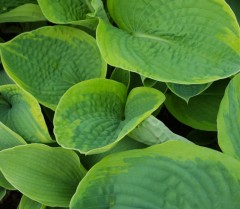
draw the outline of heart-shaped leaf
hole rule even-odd
[[[193,0],[160,0],[153,0],[149,1],[143,0],[108,0],[108,9],[111,16],[120,29],[119,29],[104,21],[100,21],[97,30],[97,41],[103,56],[107,63],[113,66],[132,71],[153,79],[166,82],[185,84],[199,84],[206,83],[233,75],[240,71],[240,30],[235,16],[228,5],[222,0],[203,0],[199,1]]]
[[[240,208],[240,204],[239,200],[240,196],[240,175],[239,171],[240,167],[240,162],[231,157],[221,153],[189,143],[177,141],[172,141],[144,149],[123,152],[111,155],[105,158],[97,164],[89,171],[87,176],[81,181],[76,192],[71,201],[70,206],[71,209],[77,209],[82,208],[87,209],[114,208],[119,209],[140,208],[155,209],[159,208],[170,209],[191,209],[195,208],[214,209],[233,209]]]
[[[67,207],[71,198],[74,193],[79,182],[85,174],[85,170],[80,163],[78,156],[72,151],[57,147],[53,148],[40,144],[28,144],[4,150],[0,152],[0,168],[6,178],[12,185],[29,198],[43,204],[51,206]]]
[[[180,98],[176,96],[172,93],[166,93],[167,100],[166,98],[165,104],[170,113],[177,119],[181,122],[187,125],[196,129],[208,131],[217,131],[217,124],[216,120],[219,107],[221,101],[224,94],[225,89],[229,81],[228,79],[215,82],[205,91],[199,95],[194,97],[187,103]]]
[[[91,79],[93,80],[84,81],[70,88],[62,97],[56,110],[54,121],[54,131],[58,142],[62,147],[79,150],[82,153],[93,154],[103,152],[109,149],[137,126],[142,121],[146,118],[163,103],[165,96],[158,90],[145,87],[134,88],[127,97],[127,90],[126,86],[113,80],[101,79]]]
[[[220,105],[219,111],[217,119],[218,135],[219,145],[224,153],[230,154],[231,155],[238,159],[240,159],[240,74],[239,74],[233,78],[230,82],[226,89],[226,91]]]
[[[3,124],[7,126],[15,132],[19,134],[22,138],[28,142],[36,142],[51,143],[52,141],[50,136],[42,114],[41,109],[37,101],[33,96],[26,92],[22,90],[17,86],[13,84],[0,86],[0,120]]]
[[[54,110],[59,100],[67,89],[78,82],[92,78],[105,77],[106,71],[106,64],[101,57],[100,53],[95,40],[91,36],[80,30],[74,28],[63,26],[49,26],[21,34],[9,42],[0,45],[3,66],[9,75],[17,84],[37,98],[39,102]]]
[[[184,100],[188,103],[189,99],[200,94],[208,88],[211,84],[211,83],[195,85],[186,85],[170,83],[167,83],[168,88],[176,95]]]

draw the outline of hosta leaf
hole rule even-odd
[[[20,145],[22,145],[26,144],[25,140],[20,136],[16,133],[10,129],[1,122],[0,123],[0,151],[5,149]]]
[[[189,141],[183,137],[176,134],[169,130],[167,126],[159,120],[153,116],[150,116],[146,119],[136,127],[133,131],[128,134],[128,136],[142,143],[149,145],[159,144],[170,140],[178,140]]]
[[[6,193],[6,190],[4,188],[0,187],[0,202],[2,200]]]
[[[32,4],[37,4],[37,0],[16,0],[12,1],[6,0],[0,0],[1,7],[0,8],[0,14],[7,12],[13,9],[22,5],[31,3]]]
[[[17,190],[13,187],[15,186],[13,186],[8,182],[0,170],[0,187],[2,187],[8,190]]]
[[[19,204],[18,208],[21,209],[45,209],[45,206],[40,203],[36,202],[37,201],[32,200],[29,198],[23,195]]]
[[[91,5],[90,0],[60,0],[56,1],[48,0],[38,0],[39,5],[41,8],[43,13],[49,21],[50,21],[57,24],[72,24],[88,26],[93,27],[96,25],[97,21],[96,19],[87,19],[86,21],[87,15],[87,14],[91,12],[93,9]]]
[[[240,207],[239,199],[240,179],[239,168],[240,170],[240,162],[221,153],[189,143],[183,142],[172,141],[141,150],[127,151],[112,155],[105,158],[91,169],[88,174],[80,183],[76,192],[71,201],[70,206],[71,209],[78,209],[80,208],[89,209],[111,208],[118,209],[143,208],[152,209],[162,208],[169,209],[235,209]]]
[[[45,21],[46,19],[43,15],[39,6],[35,4],[24,4],[5,13],[1,14],[0,15],[0,23],[9,22],[30,22],[41,21]]]
[[[122,84],[112,80],[102,79],[91,79],[93,80],[84,81],[74,86],[67,91],[61,99],[55,113],[54,122],[54,130],[58,143],[64,147],[78,150],[82,153],[93,154],[103,152],[109,149],[137,126],[142,121],[146,118],[163,103],[165,96],[159,91],[154,89],[143,87],[133,89],[127,97],[127,88]]]
[[[238,0],[226,0],[226,2],[230,5],[236,16],[238,20],[239,26],[240,24],[240,1]]]
[[[141,76],[141,79],[144,86],[148,87],[152,87],[158,82],[155,80],[153,80],[144,76]]]
[[[167,108],[173,116],[181,122],[187,125],[196,129],[208,131],[217,131],[217,125],[216,121],[217,117],[218,109],[226,87],[228,83],[228,79],[224,80],[213,83],[206,91],[199,95],[194,97],[187,103],[180,98],[171,93],[166,94],[167,100],[166,98],[165,104]]]
[[[220,106],[218,115],[217,120],[218,133],[219,145],[221,147],[222,151],[233,156],[238,159],[240,159],[240,74],[239,74],[233,78],[230,82],[227,88]]]
[[[188,104],[189,99],[200,94],[208,88],[211,84],[211,83],[195,85],[186,85],[170,83],[167,83],[168,88],[176,95],[181,98],[185,100]]]
[[[49,135],[48,130],[46,125],[39,105],[37,101],[33,96],[26,92],[22,90],[14,84],[9,84],[11,85],[6,85],[0,86],[0,120],[3,124],[7,126],[15,132],[19,134],[22,138],[28,142],[38,142],[49,143],[53,141]]]
[[[111,78],[110,79],[117,81],[124,84],[127,88],[129,87],[130,83],[130,72],[125,70],[119,69],[121,68],[118,68],[114,69],[114,70],[111,75]]]
[[[0,69],[0,85],[13,84],[14,84],[14,83],[10,77],[9,79],[9,77],[3,69]]]
[[[61,148],[54,148],[39,144],[30,144],[28,145],[24,145],[8,149],[0,152],[0,168],[7,180],[22,193],[31,199],[43,204],[51,206],[60,206],[64,207],[68,206],[71,198],[76,189],[77,185],[85,174],[85,170],[81,165],[78,156],[72,151]]]
[[[135,140],[127,136],[124,137],[124,138],[117,143],[114,147],[107,151],[103,153],[92,155],[87,155],[81,158],[81,162],[82,162],[86,169],[89,169],[98,162],[102,160],[105,157],[113,153],[116,153],[128,150],[145,148],[146,146],[146,145]]]
[[[197,84],[206,83],[233,75],[240,71],[240,30],[235,16],[227,4],[222,0],[203,0],[199,1],[191,0],[161,0],[163,1],[155,0],[148,1],[142,0],[108,0],[108,9],[111,16],[120,29],[116,28],[104,21],[100,21],[97,30],[97,41],[103,56],[107,63],[113,66],[139,73],[144,76],[160,81],[184,84]]]
[[[106,71],[106,64],[102,59],[94,38],[82,31],[74,28],[63,26],[54,26],[50,27],[43,27],[34,31],[21,34],[9,42],[0,45],[2,56],[2,62],[5,69],[12,79],[20,86],[29,92],[37,98],[39,102],[52,109],[55,109],[60,98],[67,89],[78,82],[92,78],[105,77]]]

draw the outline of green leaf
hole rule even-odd
[[[209,88],[201,94],[192,98],[188,104],[180,98],[176,96],[172,93],[166,93],[166,99],[165,104],[170,113],[178,120],[183,123],[187,125],[196,129],[208,131],[217,131],[217,122],[216,124],[217,115],[220,103],[224,94],[225,89],[228,83],[228,79],[219,81],[213,83],[210,88]]]
[[[176,95],[184,100],[188,103],[190,98],[191,98],[200,94],[208,88],[212,83],[203,84],[195,85],[186,85],[170,83],[167,83],[168,88]]]
[[[87,14],[91,12],[93,9],[91,5],[90,0],[60,0],[56,1],[48,0],[38,0],[38,3],[41,8],[42,11],[46,18],[51,22],[58,24],[70,24],[81,25],[85,26],[92,27],[96,26],[97,22],[97,19],[87,19]]]
[[[238,20],[239,26],[240,24],[240,1],[238,0],[226,0],[226,1],[230,6],[234,12]]]
[[[0,188],[0,201],[3,199],[6,194],[6,189],[5,189],[1,187]]]
[[[27,144],[29,145],[24,145],[5,150],[0,152],[0,168],[7,180],[22,193],[31,199],[43,204],[51,206],[67,207],[71,198],[74,193],[79,182],[85,174],[85,170],[80,163],[78,156],[72,151],[57,147],[57,148],[48,147],[48,146],[40,144]]]
[[[25,140],[20,136],[16,133],[10,129],[1,122],[0,123],[0,151],[6,149],[10,148],[15,146],[22,145],[26,144]]]
[[[33,96],[26,92],[22,90],[14,84],[9,84],[11,85],[6,85],[0,86],[0,121],[5,125],[21,136],[25,140],[28,142],[36,142],[51,143],[52,141],[50,136],[46,125],[39,105],[37,101]]]
[[[18,209],[43,209],[46,207],[41,204],[35,201],[34,201],[27,197],[23,195],[19,204]]]
[[[15,83],[12,81],[12,80],[6,73],[3,69],[0,69],[0,85],[13,84]]]
[[[146,77],[159,81],[183,84],[199,84],[206,83],[231,76],[240,71],[240,30],[235,15],[226,3],[222,0],[204,0],[200,1],[190,0],[173,1],[165,0],[160,1],[156,0],[147,1],[143,0],[108,0],[108,9],[111,16],[120,29],[117,28],[101,20],[97,29],[97,41],[101,52],[104,58],[110,65],[138,73]]]
[[[223,152],[233,156],[238,159],[240,159],[240,93],[240,74],[239,74],[233,78],[230,82],[226,89],[226,91],[220,105],[217,120],[218,135],[219,145],[221,148]]]
[[[195,208],[214,209],[233,209],[240,208],[240,204],[239,200],[240,196],[240,175],[239,171],[240,167],[240,162],[228,156],[218,152],[189,143],[176,141],[171,141],[141,150],[127,151],[112,155],[105,158],[91,169],[88,174],[80,183],[77,190],[72,199],[70,205],[70,209],[77,209],[81,208],[88,209],[112,208],[119,209],[142,208],[153,209],[157,208],[172,209],[191,209]]]
[[[141,79],[144,86],[148,87],[152,87],[158,82],[155,80],[153,80],[144,76],[141,76]]]
[[[14,188],[15,187],[11,185],[7,180],[2,173],[1,171],[0,174],[0,187],[2,187],[8,190],[17,190]]]
[[[1,0],[0,14],[5,13],[13,9],[22,5],[31,3],[32,4],[37,4],[37,0],[16,0],[12,1],[6,0]]]
[[[54,134],[55,132],[57,142],[63,147],[78,150],[82,153],[87,154],[94,154],[103,152],[108,150],[137,126],[141,122],[146,118],[163,103],[165,96],[160,91],[145,87],[134,88],[127,97],[127,88],[122,84],[112,80],[102,79],[91,79],[93,80],[84,81],[70,88],[62,97],[56,110],[54,120]]]
[[[119,68],[115,68],[111,75],[110,79],[122,83],[128,88],[129,88],[130,82],[130,72],[125,70],[123,70]]]
[[[63,26],[50,26],[48,27],[43,27],[39,29],[21,34],[9,42],[0,45],[2,56],[2,62],[5,69],[9,75],[17,84],[37,98],[40,103],[54,110],[64,92],[73,85],[83,80],[91,79],[92,78],[105,77],[106,73],[106,65],[101,56],[95,40],[83,31],[74,28]]]
[[[45,21],[46,19],[43,15],[39,6],[34,4],[24,4],[5,13],[1,14],[0,15],[0,23],[11,22],[30,22],[41,21]]]
[[[124,137],[124,138],[117,143],[114,147],[107,151],[103,153],[92,155],[90,155],[82,156],[81,161],[87,170],[88,169],[89,169],[97,163],[99,162],[105,157],[113,153],[116,153],[128,150],[145,148],[146,146],[146,145],[135,140],[127,136]]]
[[[138,141],[147,145],[153,145],[162,143],[171,140],[179,140],[189,142],[187,139],[181,136],[174,133],[163,123],[159,120],[153,116],[150,116],[146,119],[136,127],[133,131],[128,134],[128,136]]]

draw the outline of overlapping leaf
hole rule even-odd
[[[15,8],[25,4],[37,4],[37,0],[16,0],[12,1],[6,0],[1,0],[1,3],[0,14],[7,12]]]
[[[184,85],[171,83],[167,83],[168,88],[176,95],[183,99],[188,103],[189,99],[200,94],[205,90],[211,85],[211,83],[195,85]]]
[[[196,129],[208,131],[217,131],[217,122],[216,122],[218,110],[221,100],[224,94],[224,92],[229,80],[225,79],[226,80],[218,81],[213,83],[210,88],[209,88],[200,95],[194,97],[187,103],[180,98],[171,93],[167,93],[166,96],[167,98],[165,104],[167,108],[173,116],[181,122],[187,125]]]
[[[53,148],[40,144],[31,144],[27,145],[24,145],[5,150],[0,152],[0,168],[7,180],[26,196],[40,203],[51,206],[56,206],[67,207],[71,198],[74,193],[79,182],[85,174],[85,170],[80,163],[78,156],[74,152],[60,148]]]
[[[224,152],[233,156],[237,158],[238,159],[240,159],[240,74],[239,74],[233,78],[229,84],[227,88],[220,106],[218,115],[217,120],[218,133],[219,145],[223,151]]]
[[[150,116],[141,123],[131,132],[129,134],[130,137],[142,143],[149,145],[153,145],[158,144],[171,140],[179,140],[188,142],[188,140],[181,136],[174,133],[170,130],[169,130],[167,126],[159,120],[153,116]]]
[[[111,65],[132,71],[153,79],[166,82],[185,84],[197,84],[206,83],[233,75],[240,71],[240,30],[235,16],[227,4],[222,0],[204,0],[200,1],[190,0],[174,1],[164,0],[160,1],[156,0],[147,1],[143,0],[108,0],[108,9],[111,16],[120,29],[109,24],[104,21],[100,21],[97,30],[97,41],[103,56],[107,62]]]
[[[127,91],[126,86],[115,81],[104,79],[92,79],[75,85],[67,91],[61,99],[55,113],[54,122],[54,130],[58,143],[64,147],[78,150],[82,153],[94,154],[95,153],[103,152],[109,149],[131,131],[142,121],[147,117],[162,104],[165,98],[163,94],[158,90],[145,87],[134,88],[127,97]]]
[[[15,132],[19,134],[22,138],[28,142],[36,142],[49,143],[53,141],[50,136],[46,125],[39,105],[37,101],[33,96],[26,92],[22,90],[14,84],[9,84],[11,85],[6,85],[0,86],[0,121]],[[2,136],[8,133],[14,137],[10,130],[8,130],[1,125]]]
[[[12,79],[20,86],[29,92],[37,98],[39,102],[52,109],[55,109],[60,98],[67,89],[78,82],[92,78],[105,77],[106,71],[106,64],[101,57],[99,50],[94,39],[83,31],[74,28],[63,26],[56,26],[52,27],[43,27],[37,30],[25,33],[22,34],[10,41],[1,45],[0,45],[2,60],[5,69]]]
[[[46,19],[42,13],[40,8],[37,4],[33,4],[29,3],[31,4],[25,4],[17,7],[7,12],[0,14],[0,23],[11,22],[29,22],[42,21],[46,21]],[[8,7],[3,7],[5,6],[1,5],[4,9],[8,10]],[[16,2],[14,1],[7,1],[10,2]]]
[[[240,163],[236,160],[221,153],[205,148],[199,147],[190,143],[182,142],[172,141],[141,150],[127,151],[111,155],[107,157],[93,167],[85,178],[80,183],[76,192],[71,201],[70,208],[75,209],[83,208],[86,209],[114,208],[118,209],[141,208],[188,209],[198,208],[211,209],[235,209],[240,207],[239,199],[240,195],[239,191],[240,187],[240,173],[239,175]]]

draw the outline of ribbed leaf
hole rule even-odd
[[[153,116],[150,116],[146,119],[136,127],[133,131],[128,134],[128,136],[138,141],[147,145],[153,145],[162,143],[171,140],[178,140],[185,141],[189,141],[183,137],[176,134],[169,130],[167,126],[159,120]]]
[[[75,85],[67,91],[61,99],[55,113],[54,122],[54,130],[58,143],[62,146],[67,148],[79,150],[82,153],[93,154],[103,152],[109,149],[137,126],[142,121],[146,118],[163,103],[165,96],[159,91],[154,89],[143,87],[133,89],[127,97],[127,90],[126,86],[113,80],[101,79],[92,79]]]
[[[80,183],[76,192],[71,201],[70,206],[71,209],[77,209],[81,208],[88,209],[100,209],[105,208],[124,209],[137,208],[158,209],[162,208],[167,209],[233,209],[240,208],[240,204],[239,200],[240,196],[240,175],[239,171],[240,167],[240,162],[221,153],[189,143],[176,141],[172,141],[141,150],[127,151],[112,155],[105,158],[91,169],[88,174]]]
[[[211,84],[211,83],[195,85],[184,85],[171,83],[167,83],[168,88],[176,95],[181,98],[185,100],[188,104],[189,99],[200,94],[208,88]]]
[[[38,0],[39,5],[41,8],[43,13],[48,20],[54,23],[59,24],[72,24],[88,26],[92,26],[96,25],[97,21],[98,20],[90,19],[86,20],[87,18],[87,14],[91,12],[93,9],[91,6],[90,0],[60,0],[56,1],[48,0]]]
[[[193,0],[153,0],[149,1],[143,0],[108,0],[108,9],[111,16],[120,29],[117,28],[104,21],[100,21],[97,30],[97,41],[103,56],[107,63],[113,66],[132,71],[153,79],[166,82],[185,84],[199,84],[206,83],[233,75],[240,71],[240,30],[235,16],[228,5],[222,0],[203,0],[199,1]]]
[[[85,174],[85,170],[81,165],[78,157],[74,152],[60,148],[53,148],[40,144],[29,144],[20,146],[5,150],[0,152],[0,168],[7,180],[16,188],[25,195],[33,200],[46,205],[67,207],[71,198],[74,193],[79,182]]]
[[[63,26],[56,26],[52,27],[43,27],[34,31],[21,34],[9,42],[0,45],[3,66],[12,79],[20,86],[29,92],[37,98],[39,102],[52,109],[55,109],[60,98],[67,89],[78,82],[92,78],[105,77],[106,71],[106,64],[102,59],[95,40],[83,31],[74,28]]]
[[[46,19],[43,15],[39,6],[35,4],[24,4],[5,13],[1,14],[0,15],[0,23],[11,22],[30,22],[41,21],[45,21]]]
[[[194,97],[187,103],[180,98],[171,93],[166,94],[167,100],[166,98],[165,104],[167,108],[173,116],[181,122],[187,125],[196,129],[208,131],[217,131],[217,125],[216,120],[219,107],[221,100],[224,94],[225,89],[228,83],[228,79],[220,81],[218,81],[212,84],[210,88],[209,88],[200,95]]]
[[[38,142],[49,143],[53,141],[50,136],[46,125],[39,105],[37,101],[33,96],[26,92],[22,90],[14,84],[9,84],[11,85],[6,85],[0,86],[0,120],[3,124],[7,126],[15,132],[19,134],[22,138],[28,142]]]
[[[218,115],[217,120],[218,133],[219,145],[221,147],[222,151],[228,154],[233,156],[238,159],[240,159],[240,74],[239,74],[233,78],[229,84],[227,88],[220,106]]]

